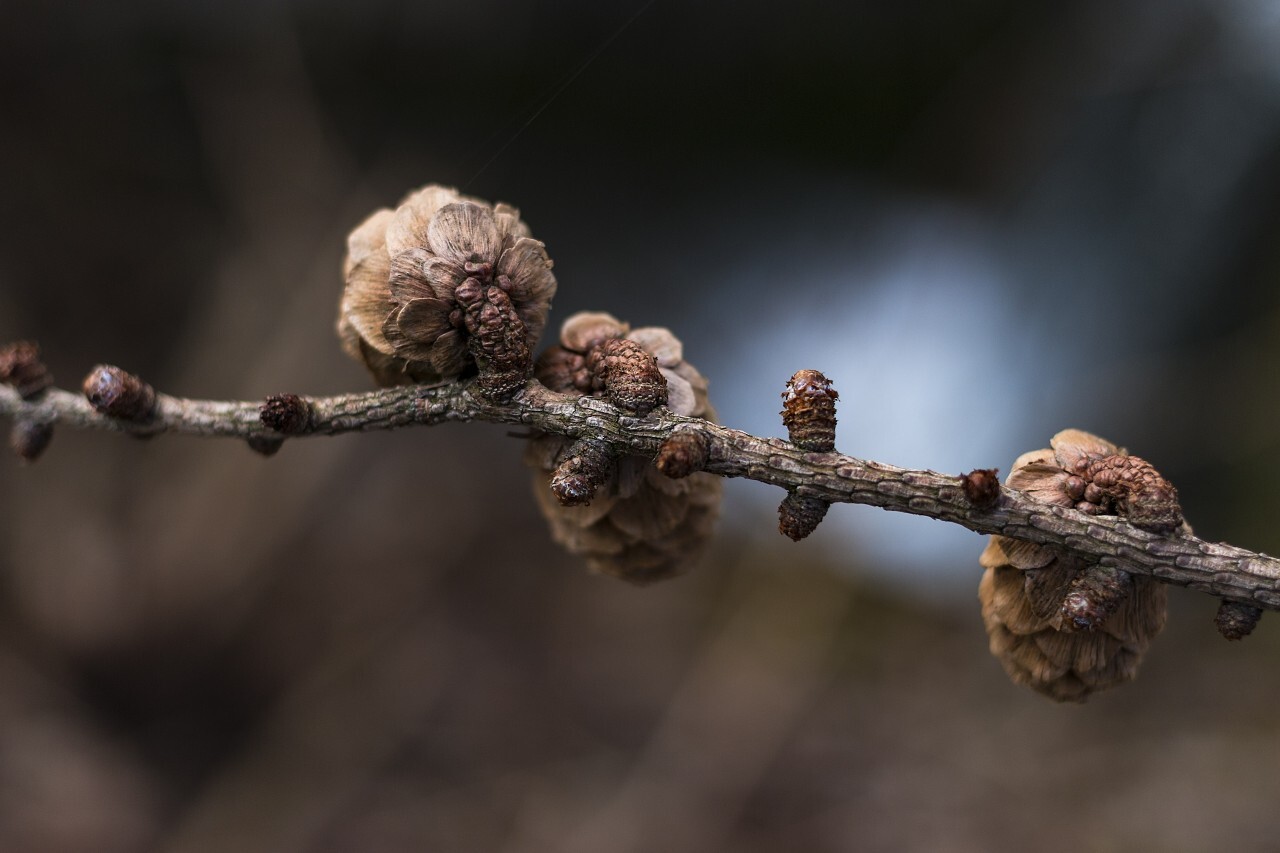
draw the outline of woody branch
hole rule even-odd
[[[655,457],[674,436],[706,450],[694,467],[725,477],[738,477],[776,486],[814,502],[864,504],[951,522],[982,534],[997,534],[1057,548],[1088,560],[1263,609],[1280,610],[1280,559],[1178,533],[1163,535],[1144,531],[1115,516],[1090,515],[1037,501],[1008,487],[977,501],[964,487],[964,478],[932,471],[906,469],[838,453],[807,450],[782,439],[761,437],[659,408],[640,418],[601,399],[559,394],[530,379],[505,402],[496,401],[472,380],[435,386],[402,386],[364,393],[324,397],[276,396],[264,402],[189,400],[151,392],[149,386],[115,368],[98,368],[86,381],[87,396],[36,383],[0,385],[0,414],[14,418],[15,438],[33,432],[47,434],[55,426],[152,436],[167,433],[244,439],[259,452],[272,453],[288,438],[473,421],[518,425],[548,433],[602,442],[615,452]]]

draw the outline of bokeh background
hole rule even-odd
[[[1172,0],[645,3],[362,0],[15,3],[0,6],[0,339],[38,339],[60,384],[73,387],[95,362],[118,363],[176,395],[251,399],[283,391],[323,394],[367,388],[364,370],[342,358],[333,335],[344,234],[370,211],[429,181],[517,204],[556,260],[560,288],[552,324],[583,308],[673,328],[706,375],[724,423],[776,436],[780,390],[794,369],[821,368],[842,392],[840,449],[853,455],[945,471],[1001,467],[1069,425],[1092,430],[1154,461],[1177,485],[1199,534],[1260,550],[1280,550],[1276,379],[1280,356],[1280,7],[1267,0]],[[1280,623],[1268,619],[1241,645],[1216,637],[1210,598],[1173,590],[1170,622],[1134,685],[1064,708],[1010,684],[987,651],[975,596],[981,538],[931,521],[845,506],[799,546],[775,534],[777,489],[731,481],[717,541],[687,577],[646,590],[591,576],[550,542],[532,500],[518,440],[482,424],[294,442],[266,460],[236,442],[62,433],[36,466],[0,459],[0,843],[4,851],[454,851],[1269,850],[1280,835]]]

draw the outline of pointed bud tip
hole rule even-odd
[[[780,504],[778,509],[779,523],[779,532],[796,542],[810,536],[825,517],[830,507],[828,502],[820,499],[799,495],[791,490]]]
[[[1263,609],[1237,601],[1224,600],[1220,604],[1215,617],[1215,625],[1222,636],[1229,641],[1238,641],[1249,635],[1257,625],[1262,615]]]
[[[286,435],[296,435],[305,433],[311,427],[312,409],[310,402],[293,393],[269,396],[260,406],[260,419],[265,427]]]
[[[144,423],[153,417],[157,399],[154,389],[138,377],[120,368],[109,365],[99,365],[85,378],[82,389],[90,404],[100,413],[118,419]]]
[[[47,422],[24,419],[15,422],[11,428],[10,437],[10,447],[23,461],[28,463],[33,462],[40,457],[51,441],[53,436],[53,425]]]
[[[976,469],[959,477],[965,498],[975,507],[981,509],[988,509],[994,507],[999,501],[1001,494],[1001,488],[998,476],[998,469]]]

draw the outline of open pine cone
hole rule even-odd
[[[999,659],[1011,679],[1059,701],[1084,701],[1092,693],[1132,680],[1149,645],[1166,623],[1166,585],[1146,576],[1122,576],[1123,586],[1112,592],[1114,609],[1088,631],[1070,619],[1063,600],[1082,584],[1072,582],[1096,568],[1050,547],[994,535],[979,559],[985,571],[978,591],[992,654]],[[1189,533],[1177,504],[1176,492],[1149,464],[1102,439],[1080,430],[1064,430],[1053,437],[1050,448],[1021,455],[1005,483],[1044,503],[1071,507],[1093,514],[1123,514],[1136,525],[1167,532],[1176,526]]]
[[[649,458],[634,456],[606,459],[602,482],[588,505],[564,507],[553,494],[548,483],[573,442],[561,436],[540,435],[530,441],[525,460],[534,470],[535,493],[555,539],[573,553],[584,557],[593,571],[644,584],[677,575],[703,550],[719,511],[722,488],[720,477],[700,472],[676,480],[660,473]],[[584,395],[597,388],[604,360],[592,357],[607,341],[632,341],[655,358],[667,386],[667,406],[675,413],[714,420],[714,413],[707,400],[707,380],[683,358],[682,344],[667,328],[647,327],[633,330],[608,314],[585,312],[572,316],[563,326],[560,346],[550,348],[539,359],[534,373],[543,384],[557,392]]]
[[[377,210],[350,234],[343,268],[345,283],[337,329],[345,352],[366,365],[380,386],[451,379],[473,372],[476,366],[469,350],[466,306],[494,287],[523,323],[527,349],[531,351],[543,329],[556,285],[544,244],[532,238],[517,209],[501,203],[495,206],[432,184],[407,196],[396,209]],[[459,291],[474,298],[459,300]]]

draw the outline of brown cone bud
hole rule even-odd
[[[655,459],[656,468],[665,475],[673,479],[681,479],[702,470],[708,461],[710,444],[706,434],[700,431],[691,429],[682,429],[671,434],[662,444]]]
[[[616,406],[639,416],[645,416],[656,407],[667,403],[668,386],[655,357],[636,342],[625,338],[615,338],[602,341],[587,354],[587,367],[592,376],[592,391],[603,392],[608,400]]]
[[[532,357],[524,326],[509,295],[496,285],[482,286],[477,278],[469,278],[456,290],[455,297],[464,308],[466,328],[469,334],[468,350],[480,369],[478,385],[485,395],[498,402],[506,401],[524,385],[532,370]]]
[[[144,422],[153,418],[157,397],[151,386],[139,378],[117,367],[106,365],[99,365],[84,379],[83,392],[95,410],[110,417],[137,422]]]
[[[826,515],[830,507],[828,502],[820,499],[798,495],[795,491],[790,491],[780,504],[778,511],[780,532],[794,541],[799,541],[811,534]]]
[[[550,489],[562,506],[582,506],[590,503],[597,490],[609,477],[615,456],[605,443],[592,439],[578,439],[569,446],[551,478]]]
[[[1068,630],[1093,631],[1104,625],[1109,617],[1116,612],[1133,589],[1132,577],[1125,571],[1112,567],[1095,565],[1083,569],[1071,582],[1062,604],[1063,627]]]
[[[962,490],[967,500],[975,507],[981,509],[988,509],[994,507],[999,501],[1001,491],[998,476],[998,469],[975,469],[967,474],[961,475],[960,479]]]
[[[291,394],[269,396],[261,406],[260,419],[264,426],[286,435],[296,435],[306,433],[310,427],[312,412],[311,404],[301,396]]]
[[[803,450],[814,452],[829,452],[834,450],[836,425],[835,406],[838,394],[832,387],[830,381],[821,372],[814,370],[800,370],[791,377],[783,394],[784,407],[781,413],[792,443]]]
[[[12,425],[10,433],[10,447],[20,458],[27,462],[33,462],[42,454],[52,440],[53,434],[53,425],[47,422],[28,419],[19,419]]]
[[[1262,609],[1240,602],[1228,600],[1223,600],[1220,604],[1215,616],[1215,625],[1222,636],[1228,640],[1237,641],[1242,639],[1253,631],[1262,616]]]
[[[1108,500],[1113,503],[1116,513],[1126,517],[1131,524],[1154,533],[1168,534],[1179,528],[1184,521],[1176,488],[1168,481],[1147,461],[1135,456],[1117,454],[1090,460],[1083,467],[1082,475],[1097,492],[1091,493],[1087,486],[1084,499],[1105,505]]]
[[[247,437],[246,442],[249,448],[255,452],[265,457],[270,457],[276,454],[280,450],[285,440],[281,437],[262,434],[254,434]]]
[[[39,350],[36,344],[23,341],[8,344],[0,348],[0,382],[14,387],[24,400],[29,400],[47,388],[52,384],[52,378],[39,358]]]

